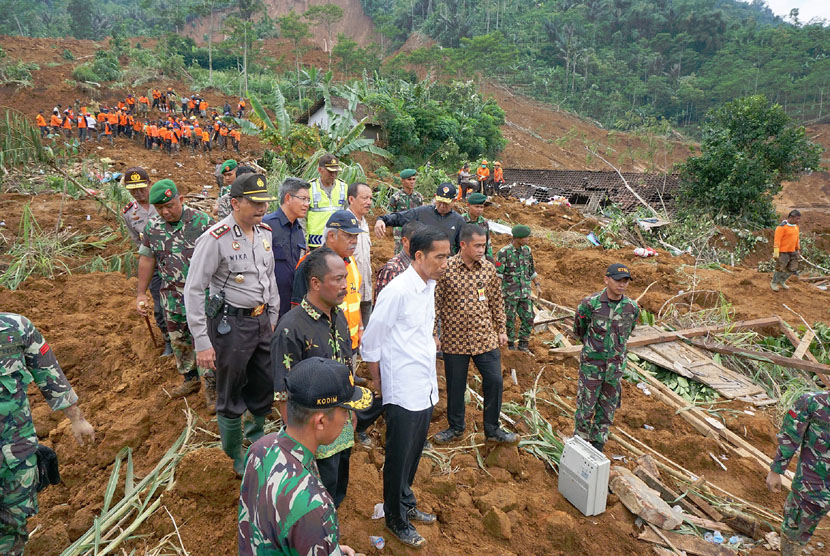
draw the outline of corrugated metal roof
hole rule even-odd
[[[544,170],[513,169],[504,168],[504,179],[510,187],[507,191],[509,195],[522,198],[534,197],[541,202],[545,202],[556,195],[566,197],[572,205],[587,205],[593,209],[613,203],[626,212],[634,211],[641,205],[632,193],[627,189],[617,173],[612,171]],[[626,181],[643,199],[654,207],[660,209],[664,206],[669,210],[674,204],[674,199],[679,186],[679,176],[675,174],[651,174],[628,172],[623,172]]]

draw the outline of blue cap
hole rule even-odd
[[[358,234],[364,232],[360,227],[356,217],[352,212],[345,210],[340,210],[331,215],[326,224],[326,228],[341,230],[350,234]]]

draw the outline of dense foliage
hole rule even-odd
[[[795,125],[779,104],[772,104],[763,96],[757,95],[734,100],[711,112],[705,121],[700,155],[690,157],[681,167],[682,184],[680,201],[686,206],[737,217],[766,226],[774,225],[776,217],[771,198],[781,190],[781,181],[795,179],[802,171],[818,169],[822,148],[806,137],[804,127]]]
[[[653,118],[664,118],[676,126],[699,123],[707,110],[738,97],[762,93],[780,103],[787,113],[803,120],[820,117],[828,111],[822,106],[830,85],[830,26],[798,22],[796,9],[789,24],[774,16],[760,0],[750,4],[735,0],[488,0],[362,0],[363,5],[392,46],[400,45],[415,30],[437,40],[440,46],[421,49],[401,57],[396,63],[419,62],[456,77],[480,73],[484,78],[497,77],[540,99],[591,116],[607,125],[622,129],[632,129]]]

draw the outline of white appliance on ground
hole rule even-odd
[[[576,436],[566,440],[559,464],[559,473],[558,490],[565,498],[585,515],[590,516],[601,514],[605,511],[608,489],[610,460],[581,437]]]

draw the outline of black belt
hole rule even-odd
[[[240,316],[244,317],[253,316],[258,316],[268,311],[269,305],[267,304],[263,304],[253,308],[239,308],[226,304],[222,312],[232,316]]]

